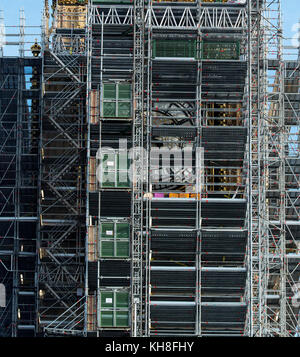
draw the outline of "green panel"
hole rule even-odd
[[[102,311],[101,313],[100,322],[100,326],[103,327],[113,327],[114,325],[113,311]]]
[[[117,187],[130,187],[130,183],[129,176],[128,168],[130,167],[130,160],[128,157],[128,155],[121,153],[123,154],[118,154],[117,161],[118,168],[117,177]]]
[[[123,187],[128,188],[126,187],[130,187],[130,182],[129,178],[128,171],[118,171],[117,174],[117,184],[116,186],[121,188]]]
[[[114,242],[112,241],[101,241],[101,257],[114,257]]]
[[[119,99],[125,100],[127,99],[131,99],[131,85],[129,84],[119,84],[119,94],[118,92]]]
[[[128,155],[128,153],[119,153],[117,156],[117,166],[118,170],[127,170],[130,166],[131,161]],[[127,159],[127,163],[126,161]]]
[[[157,57],[156,53],[157,43],[156,42],[158,41],[154,40],[152,42],[152,56],[153,58]]]
[[[196,58],[196,40],[153,40],[153,57],[177,57]]]
[[[104,187],[115,187],[115,172],[102,172],[101,179],[101,186]]]
[[[122,327],[129,326],[129,315],[127,311],[117,311],[116,314],[116,327]]]
[[[166,41],[160,40],[156,40],[155,43],[155,57],[166,57],[167,45]]]
[[[101,165],[101,177],[100,175],[101,180],[100,185],[101,183],[101,187],[115,187],[115,181],[116,161],[115,154],[104,154],[102,158]]]
[[[129,294],[126,292],[116,292],[116,307],[119,308],[128,308],[129,304]]]
[[[114,235],[114,223],[101,223],[101,237],[105,238],[109,238],[113,239]]]
[[[131,186],[128,169],[130,166],[130,160],[126,154],[117,155],[116,160],[114,155],[108,154],[103,155],[101,175],[101,187],[124,187],[126,188]],[[117,182],[115,182],[115,178],[117,174]]]
[[[116,103],[114,102],[104,102],[103,105],[103,117],[116,117]]]
[[[103,115],[105,117],[117,117],[126,118],[131,117],[132,113],[132,105],[131,101],[132,95],[132,89],[131,84],[125,83],[116,84],[106,83],[104,86],[104,92]]]
[[[127,118],[131,116],[131,102],[119,102],[118,105],[118,111],[117,116],[121,118]]]
[[[116,167],[116,158],[114,153],[110,153],[112,154],[104,154],[101,159],[102,170],[103,169],[105,171],[114,171]]]
[[[119,238],[129,238],[129,224],[127,223],[117,223],[116,228],[116,237]]]
[[[103,87],[104,87],[104,99],[112,99],[116,100],[116,86],[115,84],[111,84],[106,83]]]
[[[113,308],[114,304],[114,296],[113,292],[109,292],[103,291],[99,294],[101,294],[101,308]]]
[[[129,243],[128,241],[124,242],[122,241],[118,241],[116,244],[116,256],[119,257],[129,257]]]
[[[202,46],[202,58],[205,59],[210,59],[231,60],[235,60],[239,59],[240,53],[240,47],[239,42],[208,42],[204,42]]]
[[[129,310],[128,312],[129,304],[129,293],[126,291],[119,291],[115,292],[109,291],[102,291],[100,294],[101,307],[100,322],[100,327],[124,327],[129,326]],[[107,309],[109,311],[103,311]],[[120,309],[122,311],[116,311]]]

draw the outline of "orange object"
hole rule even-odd
[[[179,196],[179,194],[174,193],[170,193],[169,196],[171,198],[178,198]]]
[[[196,196],[197,198],[196,194],[193,193],[194,194],[190,194],[191,199],[192,198],[196,198]],[[199,194],[197,194],[198,195],[198,199],[202,198],[201,197],[201,195]]]
[[[179,196],[181,198],[189,198],[189,193],[180,193]]]
[[[91,101],[91,122],[92,124],[96,124],[98,119],[98,94],[95,90],[93,91],[92,91],[90,95]]]

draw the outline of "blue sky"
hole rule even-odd
[[[282,0],[283,26],[284,24],[284,36],[290,38],[294,36],[296,34],[292,30],[293,25],[299,23],[300,19],[300,4],[299,0]],[[288,43],[289,46],[292,43]]]
[[[6,26],[13,26],[19,24],[19,11],[22,7],[25,11],[26,25],[37,26],[41,26],[41,17],[44,0],[0,0],[0,10],[3,10],[4,20]],[[14,46],[6,46],[4,49],[4,55],[10,56],[14,55],[18,55],[18,48]],[[28,33],[34,33],[40,32],[40,29],[34,28],[27,28],[25,32]],[[5,31],[8,33],[15,33],[18,29],[9,28]],[[28,42],[32,41],[33,43],[36,36],[31,36],[33,37],[27,38]],[[18,38],[7,38],[7,41],[16,41]],[[30,48],[30,44],[27,44],[26,48]],[[48,2],[51,3],[51,0]]]
[[[14,25],[18,24],[19,20],[19,9],[23,7],[25,11],[26,21],[27,25],[37,26],[41,24],[41,17],[42,7],[45,0],[0,0],[0,10],[4,10],[5,25]],[[296,33],[292,31],[292,26],[300,21],[300,0],[282,0],[282,5],[283,17],[284,25],[285,37],[291,37]],[[16,48],[10,47],[5,48],[5,55],[11,55],[16,54]],[[35,29],[30,29],[28,28],[27,32],[31,32]],[[11,28],[9,32],[13,32]],[[51,0],[48,1],[51,3]]]

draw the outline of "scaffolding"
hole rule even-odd
[[[44,28],[43,34],[42,111],[43,120],[41,124],[40,149],[40,164],[39,227],[40,235],[38,276],[40,294],[38,305],[39,328],[42,332],[44,327],[48,326],[47,333],[53,333],[58,329],[64,328],[65,333],[75,334],[84,328],[84,310],[81,306],[85,299],[85,284],[84,280],[85,268],[85,205],[86,197],[85,193],[86,141],[86,118],[85,109],[86,105],[87,63],[86,48],[76,47],[70,39],[73,35],[77,38],[84,39],[86,18],[77,8],[65,17],[64,21],[60,21],[59,15],[55,15],[52,27],[52,36],[48,37],[48,28]],[[61,11],[63,7],[58,5],[55,11]],[[44,19],[49,15],[45,7]]]
[[[41,102],[40,91],[41,59],[29,56],[30,47],[33,43],[32,37],[39,38],[41,26],[26,26],[24,9],[19,11],[19,24],[11,25],[5,24],[3,12],[1,10],[0,21],[0,133],[1,138],[0,161],[1,176],[0,185],[1,198],[0,221],[0,282],[6,287],[6,306],[0,309],[0,337],[24,337],[35,336],[38,330],[37,311],[38,281],[36,273],[37,269],[37,257],[36,252],[38,244],[37,213],[38,181],[39,171],[38,160],[41,111],[40,106]],[[13,56],[5,57],[7,48],[15,48],[18,53],[18,57]]]
[[[37,193],[36,214],[29,215],[37,227],[35,264],[38,277],[35,281],[34,320],[34,332],[47,335],[106,336],[296,336],[299,331],[299,308],[297,302],[299,290],[299,52],[291,59],[284,55],[280,0],[218,1],[155,1],[60,0],[52,2],[53,20],[49,29],[49,2],[45,1],[42,44],[41,88],[38,102],[43,120],[38,120],[39,150],[34,153],[39,175],[33,188]],[[26,97],[21,89],[24,72],[20,69],[18,87],[14,87],[20,104]],[[12,322],[17,322],[18,302],[16,290],[12,295]],[[17,267],[0,275],[2,279],[17,279]],[[16,160],[16,175],[21,175],[22,154],[12,153]],[[21,256],[23,251],[13,240],[13,256]],[[24,199],[16,194],[15,209],[19,211]],[[13,180],[14,190],[22,190],[18,179]],[[15,125],[23,120],[18,110]],[[11,166],[7,162],[2,171],[8,172]],[[1,263],[8,270],[10,259]],[[18,225],[13,234],[4,234],[18,237]],[[21,150],[17,142],[13,147]],[[15,217],[23,216],[17,211]]]
[[[1,175],[0,186],[1,198],[0,221],[1,231],[0,254],[0,282],[6,287],[7,303],[0,311],[0,335],[18,337],[35,335],[37,328],[36,312],[37,308],[37,278],[36,273],[37,261],[36,248],[38,243],[37,214],[38,178],[39,173],[38,160],[38,142],[40,126],[40,94],[39,87],[41,68],[41,59],[9,57],[11,58],[0,58],[0,121],[1,125],[0,132],[1,138],[0,161]]]
[[[297,252],[289,256],[290,246],[298,246],[294,228],[299,215],[297,192],[286,188],[297,187],[297,143],[289,128],[297,121],[296,97],[291,97],[298,91],[296,82],[297,60],[291,64],[283,61],[280,1],[254,1],[231,3],[200,2],[136,1],[132,4],[89,1],[85,8],[87,19],[85,40],[76,37],[81,26],[74,22],[68,38],[60,32],[59,43],[67,44],[77,42],[87,49],[87,174],[88,180],[86,211],[86,300],[84,333],[101,336],[119,335],[146,336],[284,336],[296,334],[298,312],[289,304],[293,285],[297,280]],[[119,182],[119,164],[124,148],[132,149],[132,184]],[[131,225],[130,253],[121,258],[117,246],[122,243],[116,232],[119,224]],[[180,149],[191,153],[191,166],[187,169],[182,166],[182,158],[178,157],[162,162],[159,155],[173,149]],[[132,91],[132,110],[128,106],[131,95],[124,97],[126,88]],[[55,17],[65,18],[66,6]],[[287,151],[291,144],[295,151],[291,158]],[[101,150],[106,146],[112,147],[113,153]],[[119,296],[128,296],[121,305]],[[111,178],[104,184],[99,178]]]

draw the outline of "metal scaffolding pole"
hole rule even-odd
[[[23,156],[30,141],[24,132],[32,134],[27,107],[33,93],[27,93],[24,79],[26,26],[24,12],[20,10],[20,23],[16,34],[20,57],[15,89],[16,119],[12,126],[3,120],[11,114],[4,109],[0,121],[5,136],[15,138],[15,150],[8,160],[1,157],[4,164],[2,195],[1,224],[9,223],[3,236],[12,243],[0,249],[5,259],[0,266],[4,283],[12,274],[11,335],[17,336],[20,330],[36,329],[34,319],[45,333],[83,336],[130,335],[134,337],[163,336],[294,336],[299,330],[299,310],[294,303],[300,276],[299,263],[299,60],[284,61],[280,0],[250,0],[242,4],[205,1],[175,1],[136,0],[131,4],[85,1],[79,2],[53,2],[53,24],[50,32],[48,4],[45,0],[42,43],[42,94],[33,105],[40,105],[42,116],[39,146],[38,213],[27,217],[23,205],[26,182],[23,176]],[[120,152],[116,149],[118,140],[129,141],[132,156],[124,160],[132,163],[132,185],[127,182],[119,186]],[[173,152],[168,161],[160,157],[155,164],[151,149],[191,149],[191,168],[182,167],[183,160]],[[39,257],[23,248],[24,223],[39,226],[36,245]],[[19,260],[25,256],[37,257],[39,267],[34,271],[20,271]],[[34,295],[38,307],[27,320],[21,298]],[[106,145],[115,152],[106,167],[95,152]],[[36,276],[30,291],[21,288],[27,273]],[[99,173],[113,176],[114,182],[97,182]],[[13,185],[4,181],[13,166]],[[1,74],[0,93],[9,79]]]
[[[131,327],[133,336],[143,336],[143,316],[144,312],[143,305],[143,278],[144,274],[143,269],[143,242],[144,238],[143,233],[143,208],[144,154],[143,150],[144,144],[143,138],[144,132],[144,54],[145,30],[144,7],[144,0],[134,0],[134,77],[133,86],[134,90],[133,95],[134,116],[133,121],[133,146],[134,150],[133,163],[132,207],[132,244],[131,293],[132,315],[132,325]]]
[[[202,125],[203,121],[202,114],[202,75],[203,71],[202,62],[202,53],[203,45],[202,47],[203,35],[201,26],[198,26],[197,41],[198,50],[200,54],[197,63],[197,77],[196,100],[196,123],[197,129],[196,152],[196,192],[197,196],[196,223],[197,232],[196,257],[196,306],[196,310],[197,314],[196,318],[195,335],[200,337],[202,333],[202,325],[201,321],[202,317],[201,310],[201,300],[202,294],[201,290],[202,284],[201,285],[202,251],[202,242],[201,225],[202,221],[201,208],[202,191],[201,180],[204,175],[204,161],[201,160],[202,151]],[[202,6],[201,2],[199,2],[197,7],[198,15],[197,19],[200,21]]]
[[[265,54],[263,36],[263,4],[258,1],[248,1],[248,8],[249,13],[248,56],[248,96],[249,144],[248,148],[249,170],[249,235],[251,280],[250,287],[251,291],[250,296],[250,336],[264,336],[267,322],[266,312],[267,266],[266,253],[267,255],[267,233],[266,222],[263,215],[266,213],[265,182],[264,176],[265,162],[265,123],[263,119],[265,110],[265,86],[264,82],[266,77],[265,68]]]

